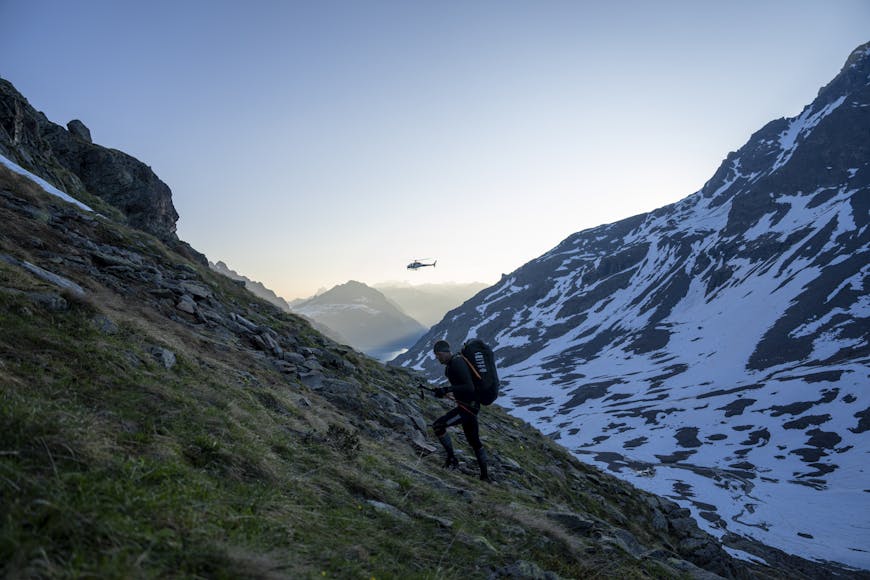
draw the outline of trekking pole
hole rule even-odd
[[[433,394],[437,389],[426,387],[422,382],[417,385],[419,389],[421,401],[425,399],[425,392],[427,391]],[[435,397],[441,399],[449,398],[450,397]]]
[[[421,400],[425,400],[425,391],[428,390],[432,391],[431,390],[424,386],[424,383],[422,379],[418,379],[417,384],[417,386],[419,390],[419,395]]]
[[[427,380],[423,378],[418,376],[416,379],[416,385],[419,390],[421,400],[425,398],[425,392],[427,391],[433,393],[437,390],[426,386],[428,382]]]
[[[417,385],[420,390],[420,396],[421,400],[425,398],[425,392],[427,391],[431,393],[434,393],[436,389],[426,387],[421,383]]]

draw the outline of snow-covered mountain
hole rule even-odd
[[[689,508],[707,529],[735,547],[743,535],[805,557],[870,568],[870,344],[870,46],[856,48],[839,74],[798,117],[772,121],[752,136],[738,152],[732,152],[702,190],[660,210],[574,234],[545,255],[523,266],[449,314],[394,364],[426,370],[433,378],[442,372],[429,353],[433,341],[444,338],[454,344],[476,335],[494,344],[505,388],[499,402],[586,460],[604,466],[638,486],[672,498]]]
[[[396,305],[375,289],[356,281],[350,281],[299,304],[291,305],[293,311],[325,326],[327,335],[334,331],[338,334],[334,339],[347,344],[373,357],[386,360],[415,342],[426,330],[424,326],[406,314]]]

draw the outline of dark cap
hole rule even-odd
[[[449,353],[451,352],[450,346],[448,342],[444,340],[439,340],[434,344],[433,351],[436,353],[440,352]]]

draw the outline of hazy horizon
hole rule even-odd
[[[391,289],[412,289],[423,290],[433,288],[441,289],[446,288],[461,288],[480,285],[487,287],[493,285],[483,282],[476,281],[468,282],[456,282],[450,281],[437,283],[427,282],[414,283],[400,280],[391,280],[371,283],[365,281],[349,279],[343,282],[340,282],[330,287],[324,287],[318,288],[316,292],[308,296],[291,298],[290,297],[280,296],[289,302],[300,300],[307,300],[330,290],[338,286],[346,284],[350,282],[358,282],[376,290]]]
[[[723,5],[674,0],[659,2],[465,2],[419,3],[388,0],[242,4],[224,1],[125,3],[97,0],[78,3],[33,0],[0,2],[0,18],[11,24],[0,38],[1,74],[55,124],[81,118],[98,144],[124,151],[147,163],[172,188],[180,237],[207,255],[290,300],[354,279],[372,286],[389,279],[413,284],[476,281],[489,284],[551,249],[572,233],[663,207],[699,190],[728,155],[771,119],[797,115],[839,71],[852,49],[870,39],[870,1],[852,0],[824,3],[812,0],[740,0]],[[421,256],[438,260],[438,267],[412,272],[404,267]]]

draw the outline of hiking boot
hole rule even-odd
[[[491,480],[488,475],[487,458],[486,450],[482,447],[474,451],[475,453],[480,471],[480,480],[490,482]]]
[[[446,459],[444,464],[444,468],[453,469],[457,469],[459,464],[454,452],[450,435],[445,433],[438,438],[445,450],[446,454]]]

